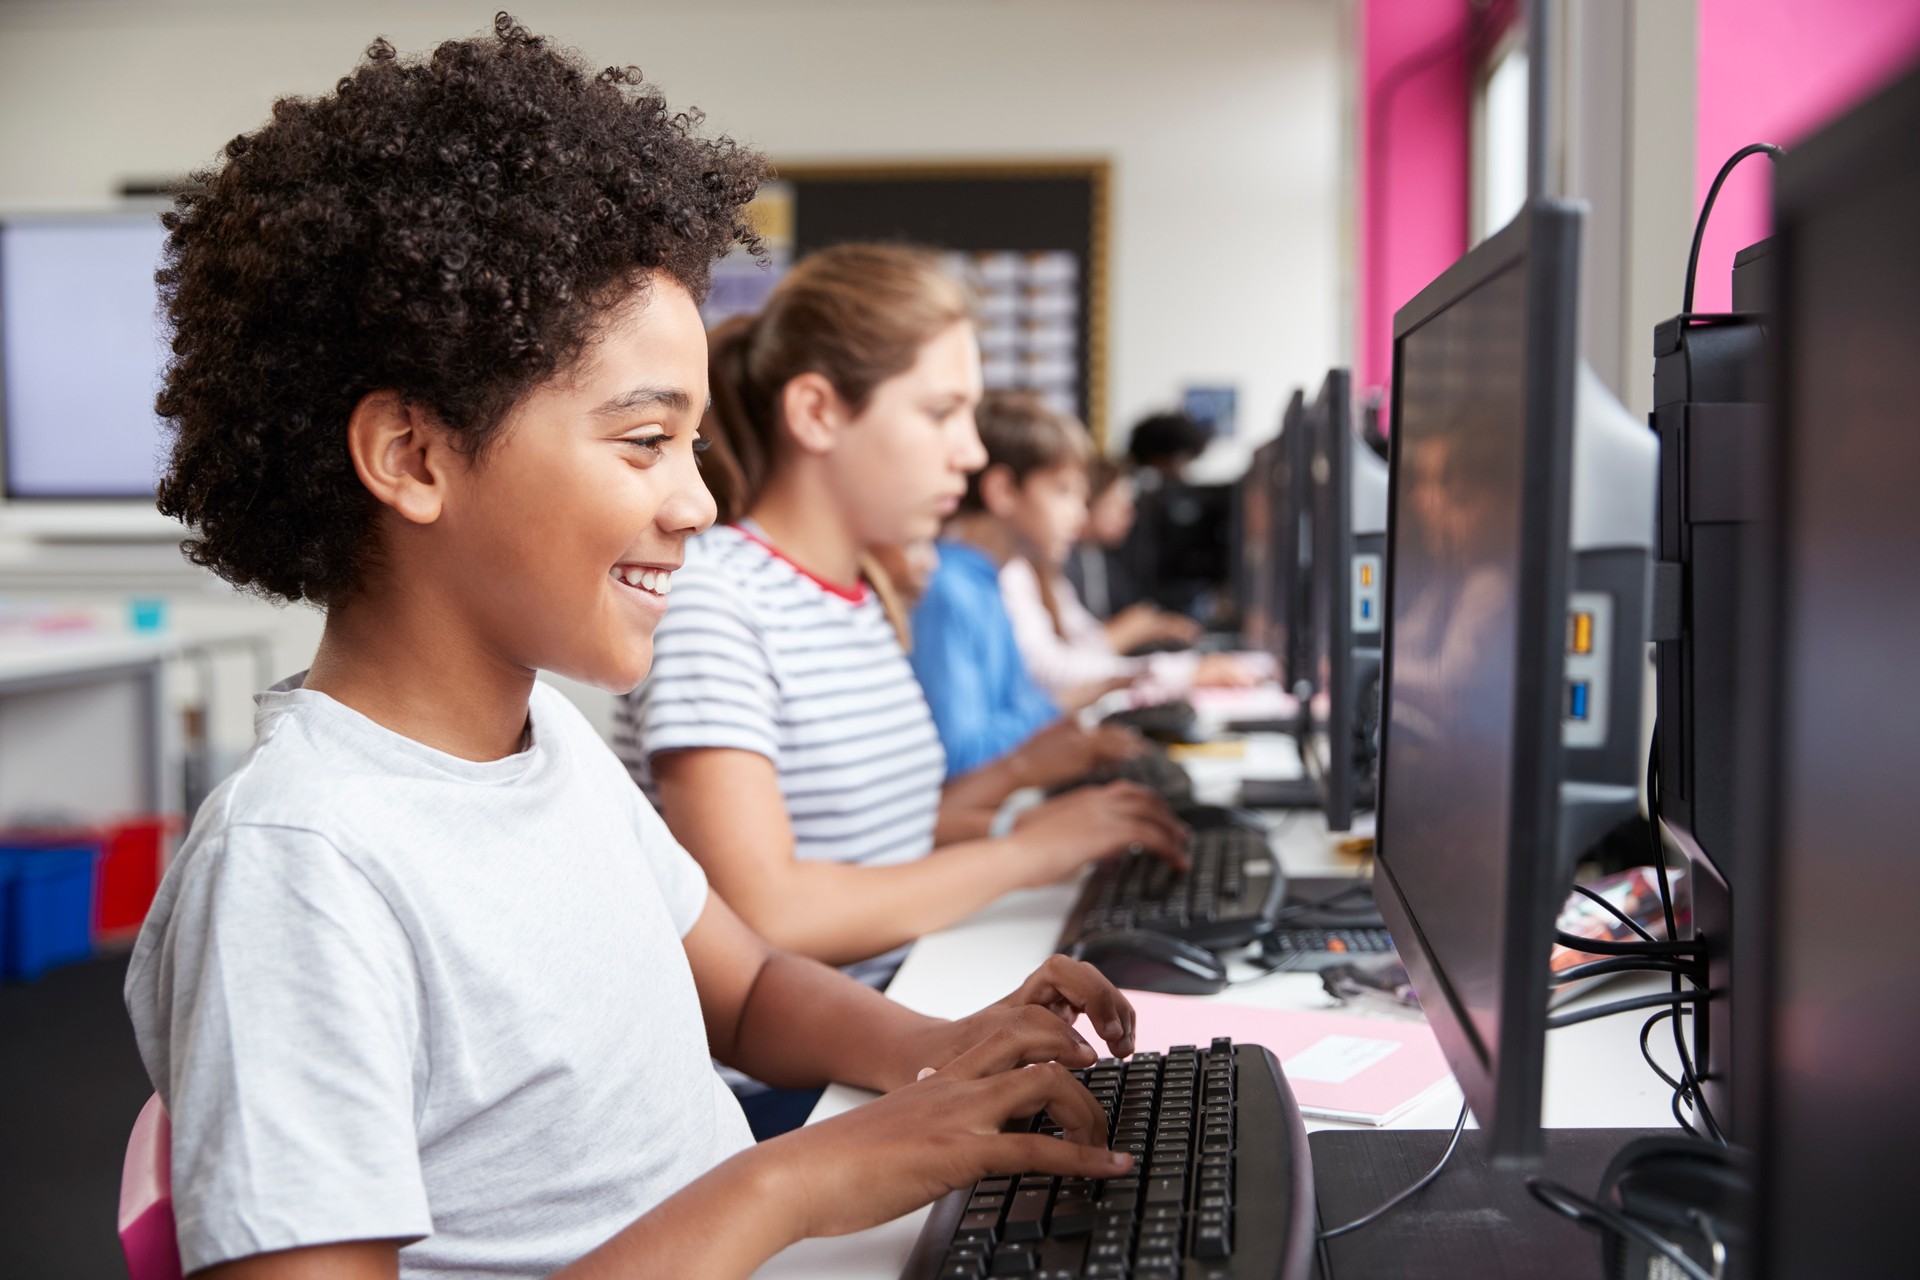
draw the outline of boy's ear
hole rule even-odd
[[[843,399],[825,376],[815,372],[805,372],[789,380],[781,390],[781,415],[789,434],[802,451],[813,454],[824,454],[832,451],[850,417]]]
[[[444,503],[446,470],[454,454],[443,430],[429,412],[392,390],[379,390],[365,395],[353,409],[347,428],[348,449],[360,481],[378,501],[412,524],[430,524],[439,518]]]
[[[1003,463],[989,465],[979,476],[979,488],[982,504],[989,513],[1003,519],[1010,515],[1018,499],[1020,487],[1010,467]]]

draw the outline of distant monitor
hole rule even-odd
[[[1434,1031],[1497,1160],[1522,1163],[1538,1156],[1549,955],[1569,873],[1560,852],[1560,792],[1564,757],[1580,211],[1564,203],[1535,199],[1513,222],[1467,254],[1396,314],[1392,389],[1394,430],[1386,577],[1388,630],[1384,663],[1376,897]]]
[[[1307,415],[1310,533],[1308,634],[1311,654],[1308,671],[1314,686],[1317,728],[1311,730],[1305,757],[1319,784],[1323,809],[1330,830],[1349,829],[1356,808],[1373,806],[1372,765],[1377,727],[1376,709],[1385,581],[1386,465],[1356,441],[1348,370],[1330,371]]]
[[[166,232],[151,214],[14,218],[0,224],[0,439],[8,524],[25,529],[178,532],[178,526],[162,519],[151,504],[166,445],[154,404],[169,351],[154,278]]]
[[[1312,552],[1310,500],[1310,442],[1303,391],[1296,390],[1288,402],[1274,460],[1273,489],[1275,508],[1272,551],[1278,622],[1272,648],[1282,684],[1292,690],[1311,677],[1311,640],[1306,623],[1309,608],[1308,575]]]
[[[1280,445],[1277,437],[1254,450],[1247,471],[1236,488],[1235,598],[1239,607],[1241,641],[1249,649],[1273,651],[1280,622],[1279,612],[1274,524],[1278,514],[1275,498],[1275,471]]]
[[[1913,73],[1790,152],[1777,171],[1775,214],[1781,365],[1776,542],[1753,580],[1777,590],[1754,621],[1756,637],[1778,645],[1741,686],[1756,715],[1742,741],[1758,748],[1741,794],[1750,824],[1735,829],[1754,854],[1746,888],[1738,894],[1744,1072],[1736,1102],[1759,1155],[1756,1252],[1762,1277],[1840,1276],[1865,1280],[1914,1274],[1911,1218],[1920,1105],[1912,1068],[1920,1059],[1920,951],[1913,941],[1920,908],[1914,771],[1920,760],[1920,506],[1913,489],[1920,472],[1920,238],[1920,73]]]

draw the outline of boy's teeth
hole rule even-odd
[[[624,568],[616,568],[615,576],[630,586],[646,590],[653,594],[665,595],[670,593],[670,572],[629,566]]]

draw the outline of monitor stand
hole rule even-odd
[[[1599,1237],[1540,1205],[1527,1190],[1522,1173],[1494,1169],[1487,1158],[1481,1131],[1468,1129],[1444,1172],[1420,1193],[1371,1225],[1319,1246],[1315,1280],[1603,1280]],[[1452,1134],[1450,1130],[1326,1130],[1309,1135],[1320,1229],[1357,1219],[1425,1175],[1438,1160]],[[1592,1197],[1610,1160],[1627,1142],[1642,1136],[1674,1136],[1674,1129],[1547,1129],[1538,1175]]]

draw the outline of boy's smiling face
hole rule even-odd
[[[707,344],[697,305],[679,282],[657,275],[635,299],[610,313],[595,341],[575,366],[536,388],[517,404],[478,462],[452,476],[432,541],[442,589],[500,658],[621,693],[638,685],[651,665],[653,633],[667,606],[671,572],[682,564],[687,538],[712,524],[716,509],[696,466],[694,444],[707,397]]]

